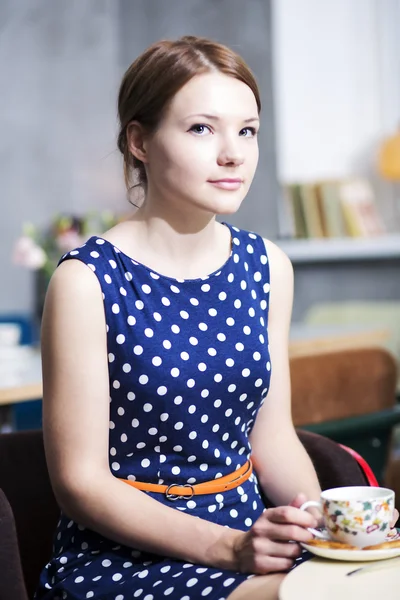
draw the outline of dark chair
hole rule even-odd
[[[59,515],[59,510],[50,483],[44,453],[42,430],[35,430],[0,435],[0,486],[2,493],[0,500],[0,600],[26,600],[32,597],[37,584],[40,572],[50,557],[52,548],[52,537]],[[4,545],[4,539],[9,540]]]
[[[0,434],[0,600],[27,600],[32,598],[41,570],[50,558],[53,534],[58,520],[59,510],[51,486],[47,470],[44,452],[42,430]],[[351,485],[368,485],[368,481],[356,460],[335,442],[316,434],[298,430],[299,437],[313,461],[322,488]]]

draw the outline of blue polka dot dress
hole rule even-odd
[[[249,434],[269,388],[271,369],[267,332],[270,282],[269,266],[264,242],[260,236],[227,225],[231,230],[232,250],[229,259],[219,270],[202,279],[180,280],[160,275],[129,257],[111,243],[99,237],[92,237],[81,247],[68,253],[60,260],[79,259],[92,270],[101,285],[106,320],[110,391],[109,462],[111,471],[116,478],[163,484],[194,484],[219,478],[240,468],[251,455]],[[62,513],[55,535],[53,556],[42,572],[36,600],[80,600],[92,598],[104,600],[159,600],[169,596],[175,600],[223,600],[250,575],[190,563],[120,545],[71,520]],[[202,495],[172,502],[162,494],[149,493],[152,497],[176,510],[236,529],[247,531],[265,509],[254,473],[243,485],[223,493]]]

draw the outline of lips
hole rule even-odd
[[[223,178],[225,179],[215,180],[210,180],[209,183],[210,183],[216,187],[227,190],[236,190],[240,188],[243,182],[243,180],[238,178]]]
[[[210,180],[210,183],[242,183],[242,179],[238,178],[223,178],[225,179],[214,180]]]

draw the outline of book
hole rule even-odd
[[[347,233],[342,208],[339,196],[339,182],[335,181],[321,181],[316,184],[317,194],[320,199],[320,203],[326,237],[331,238],[346,237]]]
[[[305,183],[299,186],[301,201],[303,208],[303,212],[305,220],[307,235],[310,238],[323,238],[324,234],[320,209],[315,185],[312,184]]]
[[[286,193],[292,208],[292,213],[294,221],[296,238],[308,238],[308,233],[306,225],[305,215],[304,214],[299,184],[288,184],[286,187]]]
[[[353,237],[370,237],[386,234],[386,228],[377,205],[373,188],[371,184],[367,179],[359,177],[343,179],[323,180],[311,183],[299,182],[283,185],[284,195],[284,201],[280,212],[285,213],[286,232],[297,238],[316,238],[314,239]]]
[[[345,222],[348,233],[351,237],[368,237],[385,234],[385,228],[375,202],[374,193],[371,185],[366,179],[358,178],[354,178],[341,183],[339,187],[339,195]]]
[[[325,238],[329,237],[328,225],[327,220],[327,216],[325,212],[324,207],[320,186],[317,182],[314,185],[315,191],[317,210],[318,210],[321,226],[324,239]]]

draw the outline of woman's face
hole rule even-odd
[[[207,73],[193,78],[173,98],[157,130],[145,143],[147,159],[146,163],[149,199],[158,198],[163,202],[164,207],[173,204],[180,210],[196,207],[213,214],[228,214],[236,211],[249,190],[258,162],[258,150],[257,133],[259,126],[258,110],[254,94],[247,85],[234,78],[218,73]]]

